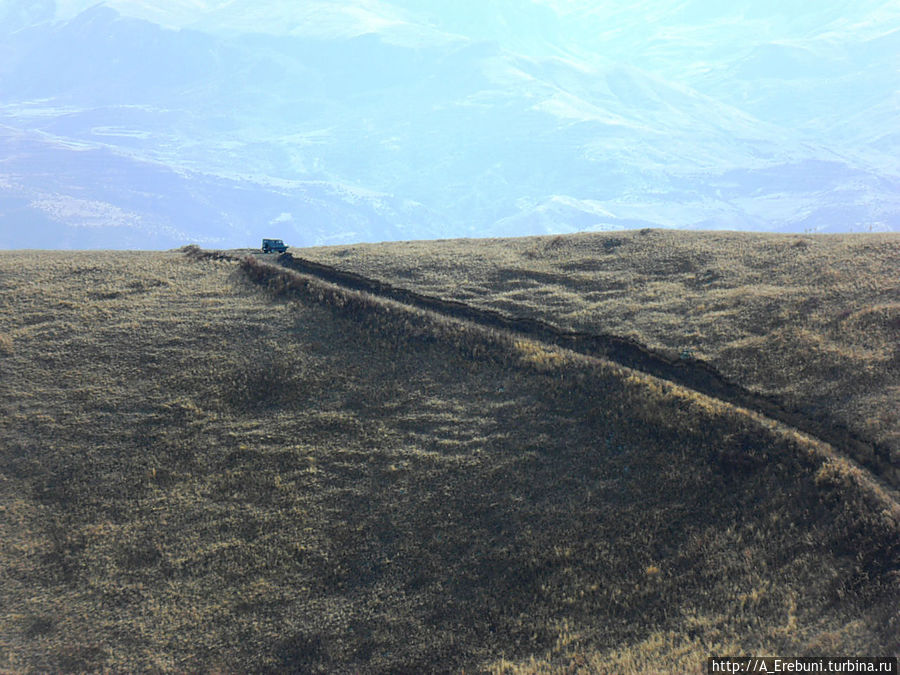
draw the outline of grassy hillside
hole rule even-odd
[[[0,253],[0,669],[9,671],[316,672],[700,672],[709,653],[900,653],[900,508],[895,497],[833,448],[783,425],[619,366],[350,291],[254,261],[194,259],[179,253]],[[488,253],[472,264],[472,276],[487,277]]]
[[[408,242],[299,250],[299,255],[431,295],[455,299],[512,315],[539,318],[566,329],[631,337],[652,348],[675,355],[685,353],[711,364],[727,377],[827,425],[847,426],[857,437],[875,444],[891,469],[882,471],[894,486],[900,487],[900,236],[893,234],[811,236],[749,233],[647,230],[614,233],[511,239]]]

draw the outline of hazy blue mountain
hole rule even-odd
[[[890,0],[844,2],[667,0],[604,3],[552,0],[438,3],[422,0],[315,0],[302,3],[204,0],[187,3],[117,0],[107,2],[0,0],[0,247],[169,247],[193,241],[218,246],[250,245],[264,235],[281,236],[293,244],[462,236],[517,235],[626,227],[703,227],[822,232],[900,229],[900,9]]]
[[[174,169],[165,163],[142,159],[100,146],[76,145],[42,135],[30,135],[0,127],[0,153],[6,158],[0,181],[0,248],[172,248],[190,241],[215,248],[249,245],[272,231],[295,243],[339,243],[347,241],[399,240],[437,236],[438,228],[432,224],[433,217],[422,205],[331,181],[290,181],[238,179],[182,168]]]

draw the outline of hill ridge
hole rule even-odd
[[[308,673],[483,672],[511,675],[563,672],[700,672],[713,654],[900,654],[900,500],[837,449],[778,421],[610,361],[342,286],[278,265],[276,257],[199,250],[184,252],[11,252],[0,256],[0,329],[0,562],[5,610],[0,617],[0,672],[303,672]],[[324,262],[421,291],[477,304],[461,283],[433,289],[349,255]],[[509,257],[460,257],[472,274],[493,274]],[[543,320],[567,325],[558,303],[547,302]],[[443,269],[412,246],[420,274]],[[677,357],[680,341],[647,344]],[[596,330],[619,331],[619,323],[607,321]],[[539,286],[526,292],[545,303]],[[517,313],[514,304],[492,308]]]

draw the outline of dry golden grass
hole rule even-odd
[[[900,236],[893,234],[827,235],[776,235],[755,233],[646,230],[610,233],[512,239],[405,242],[301,250],[298,255],[435,296],[459,300],[514,315],[539,318],[566,329],[632,337],[651,348],[674,355],[686,353],[710,363],[724,375],[754,391],[778,397],[787,406],[817,420],[849,427],[858,437],[877,444],[890,458],[892,484],[900,486]]]
[[[828,446],[764,418],[618,366],[422,312],[259,265],[187,258],[179,253],[59,253],[0,253],[0,421],[0,669],[15,672],[687,672],[700,671],[709,653],[880,654],[900,652],[900,512],[896,498]],[[248,276],[272,289],[268,295],[246,281]]]

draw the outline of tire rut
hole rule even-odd
[[[861,438],[845,426],[823,419],[812,418],[774,397],[754,392],[727,378],[709,363],[693,358],[672,358],[629,338],[603,333],[599,334],[565,330],[539,319],[513,316],[489,309],[477,307],[461,302],[424,294],[383,281],[285,253],[275,259],[280,266],[355,291],[360,291],[449,317],[466,321],[488,328],[498,329],[592,357],[600,357],[621,365],[691,389],[708,396],[771,418],[828,443],[863,465],[894,490],[900,486],[900,472],[891,464],[889,450]],[[208,252],[210,257],[238,259],[244,256],[233,256],[220,252]]]

